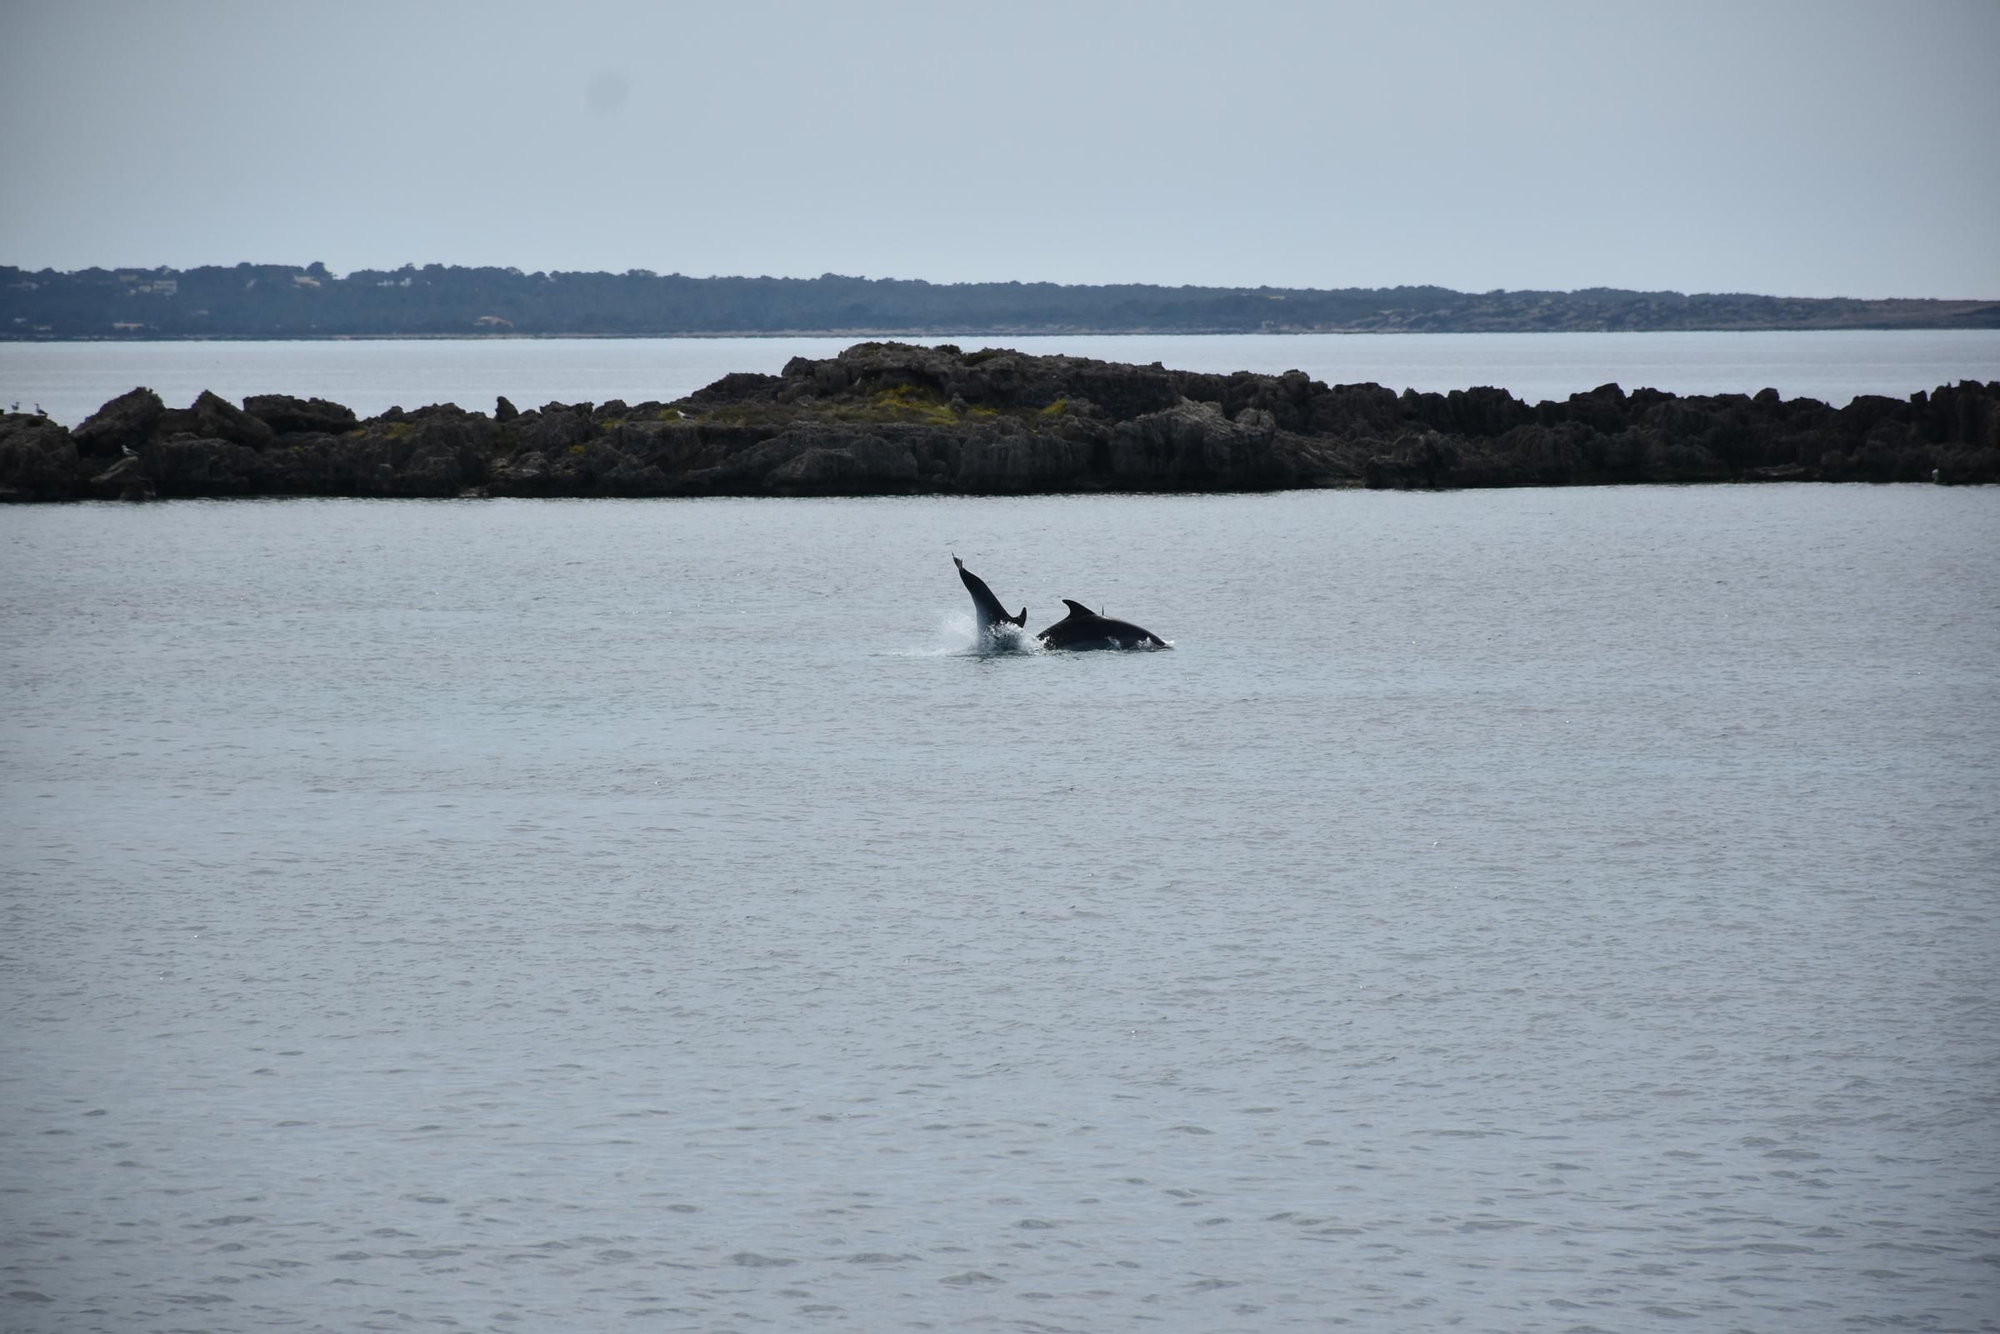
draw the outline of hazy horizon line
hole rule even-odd
[[[340,271],[322,261],[240,260],[228,263],[91,265],[74,269],[5,263],[0,266],[24,273],[55,273],[69,276],[89,272],[180,272],[203,268],[291,268],[304,271],[319,266],[335,281],[344,281],[356,273],[398,273],[432,268],[471,270],[490,269],[522,276],[551,275],[675,278],[702,281],[838,281],[902,283],[943,288],[995,286],[1044,286],[1062,289],[1147,288],[1169,291],[1220,291],[1329,293],[1352,292],[1439,291],[1468,296],[1537,294],[1574,296],[1600,292],[1685,297],[1751,297],[1781,300],[1822,301],[1969,303],[2000,303],[2000,296],[1957,296],[1864,295],[1848,292],[1829,295],[1742,289],[1700,289],[1624,287],[1603,283],[1571,288],[1513,287],[1470,288],[1434,283],[1403,282],[1385,286],[1320,286],[1272,283],[1176,283],[1149,279],[1087,282],[1060,282],[1043,279],[996,278],[939,280],[934,278],[838,273],[831,270],[809,275],[793,273],[692,273],[637,267],[623,269],[527,269],[514,265],[406,261],[398,266],[362,265]]]

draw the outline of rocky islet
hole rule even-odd
[[[120,395],[72,430],[37,414],[0,415],[0,499],[18,501],[254,496],[477,497],[807,496],[1249,491],[1335,487],[1410,489],[1788,480],[2000,483],[2000,382],[1967,381],[1903,399],[1863,396],[1840,408],[1775,392],[1690,396],[1613,385],[1532,406],[1497,388],[1401,394],[1374,384],[1328,385],[1302,374],[1202,373],[1001,350],[863,342],[830,359],[794,358],[779,375],[732,374],[675,403],[553,403],[519,411],[503,397],[490,415],[444,404],[361,419],[340,403],[278,395],[249,396],[240,407],[206,391],[187,408],[169,408],[148,388]]]

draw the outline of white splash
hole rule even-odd
[[[1032,633],[1009,623],[995,625],[982,634],[975,614],[968,610],[955,610],[941,616],[937,629],[937,644],[928,652],[936,656],[991,656],[1043,652],[1043,647]]]

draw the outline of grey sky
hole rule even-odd
[[[2000,297],[2000,0],[1582,4],[1053,3],[541,4],[1,2],[0,262],[37,267],[324,261],[336,271],[429,262],[665,272],[1342,287],[1434,283],[1464,289],[1607,286],[1806,295]]]

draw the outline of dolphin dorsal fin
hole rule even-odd
[[[1091,609],[1073,600],[1065,598],[1061,600],[1069,610],[1069,614],[1074,617],[1084,617],[1097,615]]]

